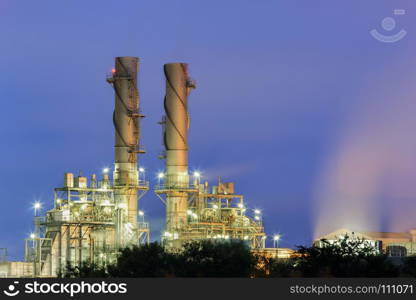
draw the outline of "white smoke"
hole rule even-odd
[[[416,67],[414,63],[404,62],[398,63],[387,70],[383,77],[369,78],[363,93],[359,96],[358,107],[351,117],[347,127],[340,137],[336,149],[323,168],[315,189],[315,238],[340,228],[346,228],[357,231],[380,230],[405,230],[416,226],[416,133],[416,89],[413,82],[416,77]],[[382,224],[388,224],[387,228],[382,228]]]

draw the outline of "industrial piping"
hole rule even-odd
[[[166,154],[166,168],[165,189],[170,190],[167,194],[166,205],[166,230],[169,232],[175,232],[186,226],[187,222],[188,194],[185,190],[189,187],[188,160],[188,130],[190,125],[187,99],[191,89],[195,87],[188,75],[187,64],[183,63],[170,63],[164,65],[164,73],[166,80],[166,93],[164,101],[165,117],[164,143]]]

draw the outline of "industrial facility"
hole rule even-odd
[[[137,78],[139,62],[137,57],[117,57],[111,75],[107,76],[107,82],[113,86],[115,97],[115,103],[113,117],[115,135],[114,152],[114,169],[111,181],[108,169],[104,169],[100,179],[96,174],[92,174],[89,183],[87,177],[80,175],[75,177],[73,173],[65,173],[63,187],[55,188],[54,195],[54,207],[43,216],[35,216],[35,230],[31,237],[26,239],[25,252],[25,260],[33,262],[33,276],[56,276],[68,265],[75,266],[85,262],[105,264],[115,260],[118,249],[129,245],[149,242],[149,227],[138,209],[138,201],[149,188],[149,183],[141,179],[137,156],[143,152],[140,147],[140,120],[143,116],[140,112]]]
[[[200,183],[200,172],[194,172],[190,177],[188,169],[188,130],[190,126],[188,107],[188,97],[195,84],[189,77],[187,64],[181,63],[171,63],[164,65],[164,73],[166,81],[166,94],[164,101],[165,115],[161,122],[163,129],[163,137],[165,150],[162,156],[165,160],[165,172],[159,174],[160,179],[155,191],[156,193],[166,205],[166,230],[163,235],[163,240],[169,247],[179,247],[184,241],[203,239],[236,239],[247,240],[252,249],[264,248],[266,235],[264,233],[260,211],[247,209],[242,195],[235,194],[234,183],[218,181],[217,185],[210,187],[208,182]]]
[[[115,96],[115,104],[113,119],[115,140],[114,145],[114,168],[111,176],[109,168],[105,168],[101,175],[91,174],[89,178],[81,174],[65,173],[63,177],[63,185],[54,189],[53,207],[43,216],[37,214],[35,206],[34,232],[25,241],[25,262],[15,262],[15,265],[0,265],[0,276],[29,277],[54,277],[59,275],[67,265],[76,266],[86,262],[105,265],[114,261],[120,248],[132,245],[138,245],[150,242],[150,229],[138,204],[140,199],[150,188],[144,177],[144,169],[140,167],[138,157],[144,152],[140,146],[140,120],[143,116],[140,109],[140,101],[137,83],[138,79],[139,59],[135,57],[117,57],[111,73],[105,78],[113,88]],[[161,234],[161,240],[164,246],[174,250],[180,248],[186,241],[206,239],[238,239],[246,241],[253,251],[275,253],[273,249],[265,249],[266,234],[264,232],[261,210],[247,208],[242,195],[235,193],[233,182],[222,182],[220,178],[212,187],[208,182],[201,182],[201,173],[197,172],[190,174],[188,166],[188,132],[190,125],[188,106],[188,97],[196,83],[189,77],[187,63],[167,63],[163,67],[166,83],[166,93],[164,100],[165,115],[160,123],[162,125],[164,150],[160,158],[165,159],[165,171],[158,173],[158,184],[152,189],[166,206],[166,218],[165,229]],[[280,238],[275,236],[275,242]]]

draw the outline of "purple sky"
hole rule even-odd
[[[179,61],[189,63],[191,75],[199,85],[189,99],[191,116],[190,149],[191,170],[200,169],[207,180],[221,176],[226,180],[235,181],[237,191],[245,195],[248,206],[263,209],[267,234],[282,233],[282,247],[309,243],[316,232],[332,230],[351,223],[383,230],[402,230],[412,226],[416,215],[416,183],[415,105],[416,1],[362,1],[305,0],[257,1],[112,1],[0,0],[1,55],[0,60],[0,96],[2,100],[0,124],[2,168],[0,174],[1,209],[0,214],[0,247],[8,247],[11,258],[20,258],[23,252],[23,240],[32,230],[32,203],[38,198],[47,208],[52,204],[53,188],[62,185],[64,172],[98,173],[113,161],[112,89],[105,81],[105,76],[112,68],[114,56],[137,56],[141,58],[140,87],[143,114],[147,115],[142,124],[142,143],[148,152],[140,159],[152,181],[164,163],[156,158],[162,149],[159,121],[163,113],[162,102],[164,92],[163,63]],[[164,204],[150,191],[139,204],[150,218],[154,238],[158,237],[164,218]],[[397,43],[381,43],[368,34],[372,28],[390,36],[405,28],[409,35]],[[387,33],[380,25],[381,19],[392,16],[397,22],[395,30]],[[406,9],[406,15],[394,16],[393,9]]]

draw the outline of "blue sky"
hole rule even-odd
[[[315,234],[345,226],[360,225],[358,229],[403,230],[413,226],[416,170],[413,114],[416,42],[415,1],[338,1],[329,0],[233,1],[112,1],[0,0],[0,96],[2,107],[0,111],[1,164],[0,179],[0,247],[7,247],[12,258],[22,257],[23,239],[32,229],[32,203],[37,199],[43,202],[45,208],[51,206],[54,187],[62,185],[64,172],[98,173],[113,161],[113,129],[111,119],[113,107],[113,93],[104,76],[111,70],[114,56],[138,56],[142,60],[139,81],[143,113],[148,116],[142,122],[142,143],[148,152],[139,159],[152,180],[164,164],[156,158],[162,149],[159,121],[163,113],[162,101],[164,93],[163,63],[179,61],[189,63],[190,74],[198,83],[189,100],[191,117],[190,144],[190,168],[201,170],[205,178],[214,181],[217,176],[236,183],[237,192],[244,194],[249,206],[263,209],[267,233],[282,233],[282,247],[309,243]],[[163,203],[150,191],[139,204],[149,217],[155,239],[160,232],[164,215]],[[393,34],[404,28],[408,33],[405,38],[395,43],[381,43],[368,34],[372,28],[386,34]],[[389,16],[396,20],[396,28],[390,32],[384,31],[379,22]],[[394,16],[393,9],[406,9],[406,15]]]

